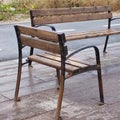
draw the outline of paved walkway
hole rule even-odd
[[[107,50],[108,52],[107,54],[103,54],[102,51],[103,46],[99,46],[101,55],[102,70],[104,87],[105,105],[101,106],[98,105],[99,101],[98,87],[97,80],[96,72],[89,72],[81,74],[66,80],[64,97],[61,115],[63,118],[63,120],[120,120],[120,64],[120,43],[116,43],[109,45]],[[54,117],[57,99],[58,92],[56,89],[56,83],[55,70],[51,68],[42,65],[34,64],[32,68],[28,68],[26,64],[23,68],[22,81],[21,80],[20,95],[21,101],[16,103],[13,101],[14,95],[14,91],[16,82],[17,66],[17,60],[11,60],[13,61],[0,62],[0,120],[54,120]],[[92,54],[92,50],[88,50],[81,53],[80,58],[83,60],[87,60],[87,62],[94,62],[94,58]]]

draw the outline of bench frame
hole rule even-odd
[[[41,59],[37,59],[33,56],[35,55],[28,55],[28,60],[25,62],[22,61],[23,56],[22,55],[23,48],[26,46],[34,48],[40,49],[53,53],[53,55],[57,53],[58,54],[60,54],[59,59],[60,57],[59,65],[55,65],[59,67],[57,67],[53,66],[51,61],[51,64],[48,62],[42,64],[55,68],[58,73],[59,73],[58,80],[60,83],[59,89],[59,93],[57,107],[56,111],[55,120],[59,120],[61,119],[60,114],[62,103],[63,95],[64,91],[64,87],[65,79],[67,79],[66,74],[66,72],[71,73],[69,77],[85,72],[93,70],[96,70],[98,75],[99,94],[100,98],[100,101],[103,105],[104,101],[103,88],[102,81],[101,68],[99,51],[97,47],[95,46],[89,46],[82,48],[79,49],[68,55],[68,52],[66,44],[65,46],[66,38],[64,33],[60,34],[59,34],[55,32],[51,32],[31,27],[19,26],[16,25],[15,28],[17,38],[18,42],[18,49],[19,53],[18,64],[18,70],[16,86],[15,95],[14,101],[18,101],[21,99],[18,97],[20,84],[22,71],[22,66],[27,63],[30,65],[31,63],[31,61],[40,63],[41,65]],[[83,50],[88,49],[88,48],[92,48],[95,50],[96,62],[94,65],[89,65],[86,67],[81,68],[81,67],[78,66],[76,69],[76,65],[72,67],[74,68],[75,66],[75,69],[71,70],[71,66],[68,70],[67,65],[67,60],[68,60],[75,54]],[[54,63],[54,57],[52,60],[53,60]],[[53,45],[53,46],[51,45],[52,43]],[[47,47],[46,45],[47,43]],[[37,57],[39,57],[38,55]],[[54,49],[56,50],[53,50]],[[56,59],[55,60],[56,62]],[[72,66],[72,63],[71,64]]]

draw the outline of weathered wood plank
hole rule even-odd
[[[76,59],[72,57],[72,58],[67,60],[66,63],[67,64],[68,64],[72,66],[81,67],[82,68],[83,67],[87,67],[89,65],[85,63],[83,63],[80,61],[74,60]],[[48,59],[49,59],[60,62],[61,60],[59,55],[55,54],[46,53],[41,55],[38,54],[38,56],[44,57]]]
[[[35,25],[49,24],[58,23],[73,22],[80,21],[96,20],[103,19],[111,18],[112,16],[112,14],[110,13],[103,13],[97,14],[99,13],[96,13],[92,14],[74,14],[68,15],[70,14],[58,16],[52,16],[40,17],[40,16],[33,19],[34,26]]]
[[[57,61],[49,59],[46,58],[39,55],[40,56],[34,55],[30,56],[28,58],[33,61],[35,62],[39,62],[38,63],[46,65],[54,68],[61,69],[61,63]],[[77,69],[78,69],[80,68],[75,66],[69,65],[66,64],[66,71],[71,72]]]
[[[68,41],[73,40],[77,40],[91,38],[104,36],[109,35],[115,35],[120,34],[120,29],[119,28],[117,29],[118,28],[114,28],[112,29],[100,30],[92,31],[77,33],[71,34],[73,33],[69,34],[67,34],[66,37],[67,42]]]
[[[59,23],[71,22],[82,21],[92,20],[107,19],[112,18],[112,13],[110,12],[111,10],[110,6],[90,6],[86,7],[82,7],[68,8],[59,8],[45,9],[41,9],[31,10],[30,13],[31,18],[31,22],[33,26],[46,24]]]
[[[31,37],[32,38],[24,36],[20,36],[21,42],[23,45],[31,47],[40,49],[48,51],[55,53],[60,53],[59,45],[52,42],[45,41],[40,39]]]
[[[84,52],[82,51],[77,54],[76,54],[70,58],[69,58],[69,60],[66,61],[66,62],[70,60],[71,61],[78,63],[78,64],[87,65],[87,66],[92,65],[94,63],[91,61],[91,62],[88,61],[88,59],[90,60],[91,59],[90,56],[88,54],[85,55],[85,51]],[[91,51],[91,53],[90,53],[92,55],[92,59],[95,59],[94,53]],[[50,57],[51,55],[53,56],[53,54],[50,53],[45,53],[46,55],[49,56],[49,57],[52,58]],[[58,57],[58,58],[55,58],[59,60],[60,58],[59,58],[60,56],[56,54],[54,56]],[[86,52],[89,50],[86,50]],[[88,59],[85,58],[88,57]],[[80,54],[78,55],[78,54]],[[38,54],[39,55],[39,54]],[[50,56],[49,56],[50,55]],[[54,58],[54,57],[53,57]]]
[[[26,35],[28,35],[34,37],[39,37],[37,38],[42,39],[54,42],[58,42],[58,36],[55,32],[51,32],[47,31],[34,28],[32,28],[24,26],[20,26],[18,27],[14,27],[18,30],[17,31],[19,30],[20,33]]]
[[[110,6],[91,6],[93,7],[89,6],[90,7],[81,7],[67,8],[58,8],[44,9],[39,10],[39,9],[29,11],[31,12],[33,17],[42,16],[57,15],[73,14],[74,14],[78,13],[76,14],[85,13],[92,13],[103,12],[107,12],[111,10]]]

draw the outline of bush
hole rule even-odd
[[[0,4],[0,20],[7,20],[8,18],[11,19],[12,17],[13,16],[17,14],[28,14],[29,16],[29,11],[30,9],[34,9],[38,8],[36,9],[50,8],[67,7],[72,7],[87,6],[104,5],[110,5],[113,11],[120,10],[120,0],[11,0],[11,4]]]

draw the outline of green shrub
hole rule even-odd
[[[0,4],[0,20],[4,20],[11,19],[11,17],[17,14],[26,14],[24,15],[28,14],[29,16],[29,11],[30,9],[34,9],[38,8],[36,9],[50,8],[67,7],[72,7],[87,6],[104,5],[110,5],[113,11],[120,10],[120,0],[12,0],[12,3],[10,4]]]

